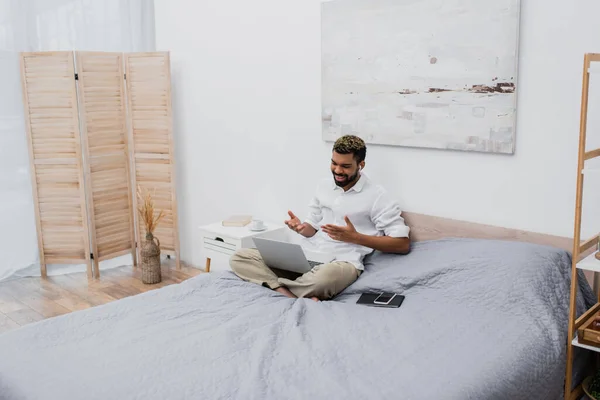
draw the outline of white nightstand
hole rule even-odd
[[[224,262],[239,249],[244,248],[255,248],[252,238],[258,236],[285,240],[287,227],[283,224],[276,224],[265,221],[266,229],[261,231],[253,231],[249,229],[249,225],[244,227],[223,227],[221,222],[211,224],[199,227],[201,237],[203,252],[206,258],[206,272],[210,272],[211,263],[211,259],[218,258]],[[226,263],[228,269],[228,263]]]

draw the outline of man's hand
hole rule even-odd
[[[351,222],[347,216],[344,218],[347,225],[345,227],[328,224],[321,227],[322,230],[335,240],[351,243],[388,253],[407,254],[410,252],[410,239],[402,237],[372,236],[359,233]]]
[[[347,225],[343,227],[335,225],[327,224],[322,226],[321,229],[331,237],[332,239],[345,242],[352,243],[357,243],[359,236],[359,234],[354,226],[347,216],[345,216],[344,219]]]
[[[302,223],[298,217],[296,217],[292,211],[288,211],[288,215],[290,216],[290,219],[285,221],[285,223],[289,228],[298,233],[308,238],[313,236],[317,232],[310,224],[306,223]]]

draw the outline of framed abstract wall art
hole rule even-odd
[[[520,0],[333,0],[322,2],[322,138],[330,142],[345,134],[356,134],[369,143],[397,146],[416,147],[513,154],[515,149],[515,134]]]

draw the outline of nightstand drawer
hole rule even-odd
[[[237,248],[241,246],[241,239],[218,233],[203,231],[202,234],[203,241],[206,243],[216,244],[227,245],[233,246]]]
[[[229,256],[233,255],[235,251],[227,248],[216,246],[214,246],[210,244],[205,243],[204,246],[204,250],[205,250],[207,254],[212,253],[217,253]]]
[[[238,248],[239,244],[239,240],[235,240],[228,238],[215,237],[214,239],[210,237],[204,237],[203,239],[204,247],[211,250],[227,254],[233,254]]]

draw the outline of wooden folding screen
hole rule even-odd
[[[132,135],[132,148],[135,172],[134,179],[135,186],[154,194],[155,204],[158,209],[165,210],[166,215],[157,228],[155,234],[160,239],[161,250],[176,257],[177,266],[179,269],[179,246],[175,181],[175,175],[172,133],[171,88],[170,62],[168,53],[134,53],[125,55],[127,89],[129,106],[129,116]],[[138,243],[141,243],[145,235],[144,225],[140,219],[138,226]]]
[[[135,264],[136,260],[134,226],[134,219],[132,211],[132,194],[129,176],[129,163],[127,137],[126,101],[124,85],[123,55],[119,53],[76,52],[76,62],[78,74],[78,88],[82,136],[84,140],[85,161],[84,165],[86,177],[90,220],[91,245],[94,258],[96,277],[99,273],[99,261],[123,255],[131,252]]]
[[[137,205],[135,193],[136,185],[155,192],[155,205],[158,210],[165,209],[166,215],[155,232],[163,252],[175,256],[179,269],[179,244],[173,158],[169,53],[134,53],[74,52],[37,52],[20,54],[25,113],[28,134],[35,208],[42,275],[46,276],[46,263],[87,263],[88,277],[99,276],[98,262],[131,252],[135,264],[145,231],[134,210]]]
[[[77,97],[74,75],[73,53],[69,52],[44,52],[42,53],[24,53],[21,58],[21,71],[24,107],[30,156],[32,181],[41,269],[42,276],[46,276],[46,264],[59,263],[87,264],[88,277],[92,275],[92,268],[90,260],[88,221],[81,153]]]

